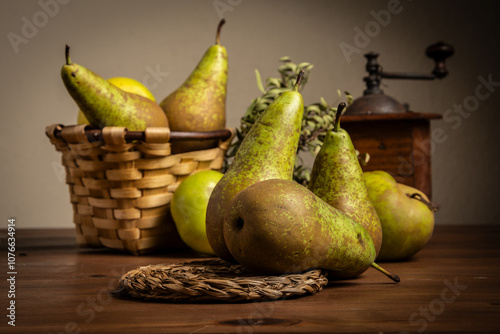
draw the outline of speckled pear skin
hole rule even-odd
[[[310,190],[331,205],[345,213],[366,229],[372,237],[377,253],[381,247],[382,239],[382,231],[380,222],[375,209],[369,198],[367,190],[364,182],[363,172],[360,166],[356,153],[349,135],[345,130],[339,128],[338,132],[330,131],[327,134],[322,147],[317,155],[313,164],[309,186]]]
[[[237,194],[232,201],[224,220],[224,237],[229,250],[233,256],[239,263],[260,273],[269,274],[297,273],[314,268],[321,268],[329,271],[329,276],[346,272],[357,271],[371,265],[376,255],[373,243],[366,230],[343,213],[329,205],[303,186],[293,181],[273,179],[255,183]]]
[[[129,131],[142,131],[147,127],[168,127],[168,121],[161,107],[156,103],[145,97],[135,94],[126,92],[112,84],[97,74],[82,66],[72,62],[69,58],[69,49],[67,46],[66,53],[66,63],[61,70],[61,77],[69,93],[92,126],[98,128],[102,128],[108,126],[126,127]]]
[[[222,129],[226,126],[226,99],[228,68],[228,62],[226,48],[220,45],[217,37],[217,42],[207,50],[193,71],[181,86],[169,95],[160,103],[169,121],[171,131],[210,131]],[[206,140],[202,141],[186,141],[173,143],[171,152],[178,153],[207,149],[217,146],[219,140]],[[220,22],[218,33],[220,28],[224,21]]]
[[[381,249],[377,259],[381,261],[402,261],[408,259],[420,251],[428,242],[432,236],[434,227],[434,213],[423,203],[407,196],[416,193],[420,195],[424,200],[429,201],[428,197],[423,193],[417,189],[397,182],[390,174],[384,171],[372,171],[364,173],[365,181],[368,191],[369,196],[375,207],[379,216],[382,225],[383,235],[383,240]]]
[[[236,194],[247,187],[262,180],[273,179],[292,179],[300,134],[304,108],[302,95],[298,91],[298,84],[293,90],[282,93],[261,115],[246,135],[239,148],[232,163],[212,192],[208,205],[206,220],[207,237],[212,248],[217,255],[227,261],[235,261],[227,248],[223,234],[223,218],[227,207]]]
[[[328,132],[321,148],[314,161],[311,173],[311,178],[308,188],[327,203],[343,212],[366,229],[373,241],[377,254],[381,248],[382,240],[382,229],[380,221],[375,208],[369,198],[367,190],[364,182],[363,172],[360,165],[353,145],[349,135],[344,129],[339,128]],[[350,278],[358,276],[370,267],[368,266],[359,271],[343,273],[343,277]]]
[[[149,99],[156,103],[156,101],[152,93],[141,83],[133,79],[124,77],[113,77],[106,80],[121,89],[127,92],[132,93],[143,96]],[[77,124],[90,124],[81,110],[78,110],[77,117]]]

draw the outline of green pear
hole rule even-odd
[[[232,200],[224,219],[224,237],[229,250],[235,259],[241,264],[257,272],[271,274],[299,273],[314,268],[321,268],[327,270],[329,275],[340,276],[347,272],[358,271],[373,264],[375,268],[379,269],[374,262],[376,255],[375,248],[370,236],[364,228],[339,210],[329,205],[305,187],[291,180],[270,179],[256,183],[239,192]],[[388,274],[393,280],[398,281],[398,276]]]
[[[381,261],[387,261],[406,260],[418,252],[425,246],[432,236],[434,227],[434,208],[425,194],[415,188],[396,182],[392,176],[384,171],[372,171],[364,173],[365,182],[368,190],[369,197],[376,209],[382,225],[383,236],[381,249],[378,255],[377,259]]]
[[[69,55],[69,47],[66,45],[66,63],[61,70],[61,77],[69,93],[92,126],[99,128],[110,126],[126,127],[129,131],[142,131],[147,127],[168,127],[168,121],[161,107],[156,103],[145,97],[132,93],[126,92],[83,66],[71,62]]]
[[[262,113],[244,138],[230,166],[212,192],[207,209],[206,226],[208,240],[215,253],[224,260],[235,261],[225,243],[223,232],[223,220],[227,205],[238,192],[253,184],[266,179],[292,179],[300,134],[304,108],[302,95],[298,92],[303,75],[303,71],[301,71],[292,90],[284,92],[272,103]]]
[[[133,93],[146,97],[155,102],[155,99],[153,95],[148,89],[148,88],[138,81],[134,79],[125,77],[113,77],[106,80],[126,92]],[[90,124],[81,110],[78,110],[77,119],[77,124]]]
[[[220,29],[225,22],[223,18],[218,25],[216,43],[207,50],[193,71],[181,86],[165,98],[160,104],[168,118],[172,131],[209,131],[223,129],[226,124],[226,98],[228,67],[226,48],[220,45]],[[172,145],[172,153],[178,153],[207,149],[217,146],[218,140],[206,140],[204,141],[191,141],[177,142]]]
[[[370,201],[364,181],[363,172],[359,163],[354,146],[348,133],[340,127],[340,116],[346,104],[341,104],[338,109],[333,130],[327,132],[323,144],[314,161],[311,173],[311,178],[308,187],[311,191],[333,207],[343,212],[367,230],[373,241],[377,255],[381,247],[382,241],[382,229],[380,221],[374,206]],[[356,277],[369,267],[350,273],[344,272],[345,277]]]

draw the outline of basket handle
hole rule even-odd
[[[149,128],[145,131],[132,131],[124,130],[123,135],[125,140],[139,140],[155,142],[180,141],[199,140],[206,140],[217,139],[226,140],[233,136],[233,132],[228,128],[212,131],[186,132],[170,131],[169,128]],[[89,142],[102,141],[102,130],[98,129],[93,129],[88,126],[85,130],[85,134]],[[58,139],[64,139],[62,135],[64,125],[59,125],[56,127],[51,127],[54,137]]]

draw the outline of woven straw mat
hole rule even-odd
[[[325,273],[317,269],[298,274],[292,274],[277,276],[257,276],[240,265],[226,262],[220,259],[202,260],[166,265],[152,265],[140,267],[136,270],[132,270],[122,276],[118,290],[114,292],[118,296],[146,300],[173,302],[199,302],[216,301],[231,302],[266,301],[310,295],[319,292],[328,282]]]

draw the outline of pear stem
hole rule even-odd
[[[220,32],[222,27],[225,23],[226,22],[225,19],[221,19],[221,20],[218,25],[217,29],[216,40],[216,45],[220,45]]]
[[[333,131],[338,132],[338,131],[340,127],[340,120],[342,113],[346,106],[347,105],[343,102],[342,102],[338,105],[336,113],[335,118],[334,128]]]
[[[300,71],[297,78],[295,83],[293,87],[293,91],[298,91],[300,87],[301,83],[303,79],[304,73],[305,73],[303,69],[300,69]]]
[[[66,65],[71,65],[71,61],[69,56],[69,52],[70,48],[66,43],[65,49],[65,53]]]
[[[395,282],[398,283],[400,282],[400,279],[398,275],[396,275],[392,274],[374,262],[371,265],[372,267],[381,272]]]
[[[415,193],[411,194],[405,194],[410,198],[415,199],[425,204],[432,212],[436,212],[438,210],[437,206],[432,203],[427,201],[418,193]]]

